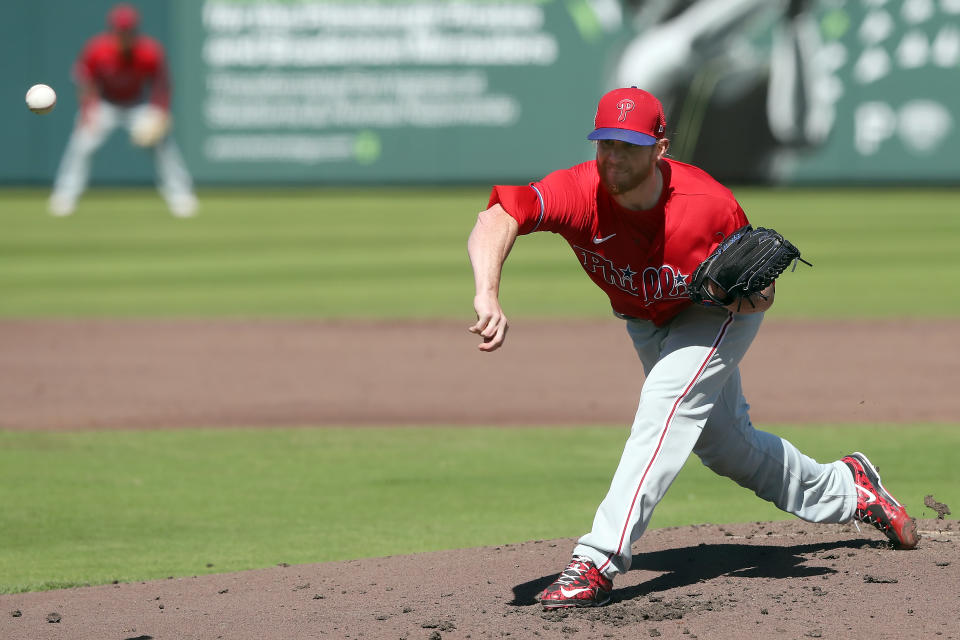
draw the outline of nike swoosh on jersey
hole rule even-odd
[[[581,593],[593,590],[589,587],[579,588],[568,590],[561,586],[560,589],[560,594],[567,598],[573,597]]]
[[[598,237],[593,237],[591,241],[595,244],[600,244],[612,238],[618,234],[614,233],[609,235],[602,238]]]

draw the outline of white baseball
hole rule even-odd
[[[31,111],[38,114],[46,114],[54,109],[56,102],[56,93],[50,86],[43,84],[36,84],[29,89],[26,95],[26,104]]]

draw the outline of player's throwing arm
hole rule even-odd
[[[479,214],[477,222],[468,239],[468,252],[474,272],[476,291],[474,301],[474,306],[477,316],[477,322],[467,329],[471,332],[480,335],[484,341],[477,347],[482,351],[494,351],[504,343],[509,324],[499,302],[499,289],[503,265],[518,234],[518,223],[497,203],[489,209]]]

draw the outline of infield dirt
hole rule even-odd
[[[960,638],[960,531],[955,520],[936,519],[933,505],[919,522],[923,540],[915,551],[894,551],[874,528],[785,522],[697,526],[650,530],[635,547],[634,570],[616,580],[613,604],[597,610],[543,612],[533,599],[568,561],[573,539],[532,541],[504,546],[310,565],[282,566],[240,573],[0,596],[0,639],[181,639],[398,638],[432,640],[463,638]],[[0,402],[4,408],[3,429],[147,428],[349,424],[629,424],[643,376],[619,321],[549,323],[516,321],[504,350],[481,355],[463,325],[412,322],[368,324],[296,322],[116,321],[9,321],[0,323]],[[755,422],[956,422],[960,413],[953,349],[960,334],[957,322],[798,323],[767,322],[741,369]]]

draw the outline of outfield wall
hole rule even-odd
[[[0,10],[0,57],[3,61],[2,99],[0,103],[0,137],[5,151],[0,156],[0,183],[46,183],[52,179],[72,126],[77,103],[75,92],[70,76],[70,66],[88,38],[105,28],[106,16],[113,0],[3,0]],[[126,141],[116,136],[108,141],[95,160],[92,174],[97,181],[111,183],[142,182],[152,178],[152,164],[146,155],[134,151]],[[166,1],[150,0],[136,3],[147,31],[168,45],[170,6]],[[58,105],[52,113],[40,117],[26,110],[24,99],[27,89],[36,82],[52,85],[58,93]]]
[[[960,166],[951,152],[960,140],[960,0],[679,0],[660,2],[626,0],[140,0],[144,30],[168,45],[173,76],[176,135],[191,170],[199,184],[300,183],[308,184],[526,181],[593,156],[586,140],[598,95],[612,87],[634,84],[654,91],[664,102],[674,158],[697,163],[726,181],[789,184],[856,182],[952,182],[960,178]],[[88,36],[101,29],[110,3],[102,0],[15,0],[4,4],[0,51],[10,62],[0,120],[9,152],[0,157],[0,183],[50,181],[72,124],[75,104],[68,67]],[[103,183],[145,182],[153,175],[148,155],[134,151],[118,133],[97,157],[93,179]],[[38,118],[23,108],[22,95],[33,82],[45,82],[56,87],[61,99],[54,113]]]

